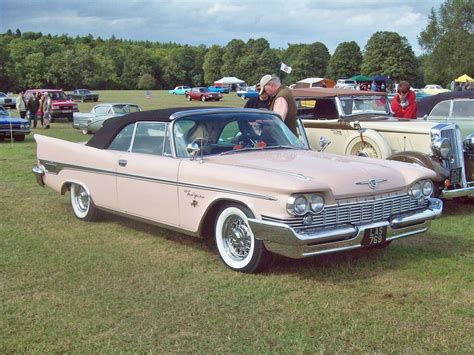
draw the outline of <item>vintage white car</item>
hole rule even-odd
[[[98,131],[102,126],[104,122],[112,117],[121,116],[129,113],[142,111],[141,110],[140,106],[136,104],[126,103],[105,103],[94,106],[89,113],[83,113],[75,112],[73,116],[73,127],[82,130],[82,134],[94,133]]]
[[[463,138],[456,124],[431,122],[420,119],[397,119],[392,116],[386,95],[386,93],[371,92],[343,89],[314,89],[294,89],[293,94],[298,104],[298,116],[303,122],[311,148],[341,155],[351,155],[394,160],[417,164],[433,170],[437,175],[434,179],[436,195],[446,198],[451,198],[474,195],[474,151],[470,148],[470,143],[463,144]]]
[[[212,108],[198,109],[183,108],[147,111],[109,119],[101,130],[84,145],[36,134],[37,150],[37,164],[33,170],[38,182],[64,194],[69,190],[73,213],[81,220],[91,220],[97,217],[97,211],[102,210],[146,221],[191,235],[215,238],[219,255],[226,266],[239,272],[257,272],[266,266],[272,253],[298,258],[365,247],[385,246],[393,240],[427,231],[431,220],[442,212],[442,201],[432,197],[434,173],[426,168],[398,162],[340,156],[308,150],[290,131],[276,114],[268,111],[233,108]]]

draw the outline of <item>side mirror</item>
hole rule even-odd
[[[428,116],[426,113],[423,117],[424,120],[427,120]]]
[[[356,121],[350,122],[350,125],[354,128],[360,133],[364,132],[363,131],[363,130],[361,126],[359,121],[357,119]]]
[[[199,145],[195,142],[191,142],[193,143],[188,144],[186,148],[192,159],[192,160],[196,159],[196,158],[201,151],[201,149]]]
[[[325,137],[323,136],[321,136],[320,139],[320,148],[319,152],[322,152],[330,145],[331,141]]]

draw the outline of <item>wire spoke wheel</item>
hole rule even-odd
[[[373,158],[379,158],[379,155],[376,149],[370,143],[364,142],[359,142],[355,144],[351,150],[350,154],[356,156],[366,157]]]

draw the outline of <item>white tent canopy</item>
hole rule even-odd
[[[214,82],[216,84],[227,85],[238,84],[242,84],[245,82],[235,77],[224,77]]]

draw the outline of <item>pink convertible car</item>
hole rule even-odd
[[[227,267],[240,272],[257,272],[266,266],[272,253],[280,254],[293,259],[365,247],[386,246],[393,240],[427,231],[432,220],[442,213],[442,202],[432,197],[434,172],[424,168],[404,163],[357,157],[345,157],[308,150],[303,130],[301,140],[294,136],[277,115],[271,112],[251,109],[223,108],[190,109],[182,108],[140,112],[109,119],[87,144],[69,142],[36,134],[38,164],[33,170],[40,185],[45,185],[63,194],[69,191],[72,210],[77,218],[88,221],[97,217],[97,210],[103,210],[150,222],[191,235],[214,238],[220,258]]]

